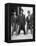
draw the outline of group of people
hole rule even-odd
[[[22,10],[21,8],[20,13],[19,15],[16,15],[16,11],[15,10],[14,15],[11,16],[11,26],[13,27],[12,34],[13,36],[13,34],[16,30],[16,35],[19,35],[21,30],[25,31],[24,32],[24,34],[26,34],[25,29],[25,25],[27,22],[27,33],[29,28],[31,30],[31,34],[32,34],[33,26],[33,14],[30,15],[30,11],[27,11],[28,15],[25,19],[25,15],[23,13],[23,8]]]

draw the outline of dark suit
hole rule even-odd
[[[25,35],[25,15],[21,16],[22,15],[18,15],[18,21],[17,19],[18,23],[16,24],[20,25],[20,26],[18,34],[20,33],[20,30],[23,30]]]
[[[11,16],[11,23],[13,28],[14,28],[12,32],[12,36],[13,34],[13,32],[16,31],[16,30],[17,18],[16,18],[13,16]],[[14,27],[13,25],[14,22]]]
[[[18,15],[17,20],[17,24],[20,25],[25,25],[25,15],[21,16],[22,15]]]
[[[30,15],[30,20],[28,15],[26,19],[27,23],[27,32],[29,28],[30,29],[32,30],[33,20],[33,15]],[[31,32],[32,32],[32,31],[31,30]]]

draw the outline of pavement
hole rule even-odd
[[[11,40],[15,40],[24,39],[32,39],[33,37],[33,36],[30,32],[29,30],[28,34],[25,34],[25,36],[22,30],[19,35],[15,35],[15,32],[12,37],[11,35]]]

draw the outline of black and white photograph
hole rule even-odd
[[[5,40],[8,42],[24,42],[31,41],[35,41],[35,5],[29,4],[23,4],[11,3],[7,3],[5,6]]]
[[[33,7],[26,7],[20,6],[22,7],[18,6],[17,7],[13,7],[12,9],[11,16],[11,40],[15,40],[26,39],[33,39]]]

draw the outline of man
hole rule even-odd
[[[32,18],[30,14],[30,11],[26,12],[28,13],[28,15],[26,19],[27,23],[27,33],[29,28],[30,29],[32,34],[32,21],[34,21],[30,18]]]
[[[17,22],[16,19],[17,21],[16,11],[14,11],[13,16],[11,16],[12,21],[11,19],[11,21],[13,29],[12,34],[12,36],[14,32],[15,32],[17,28],[16,26]]]
[[[23,30],[25,35],[25,15],[23,15],[23,9],[20,10],[20,15],[18,15],[18,19],[17,22],[18,20],[18,25],[20,25],[19,29],[18,34],[20,34],[20,31]]]

